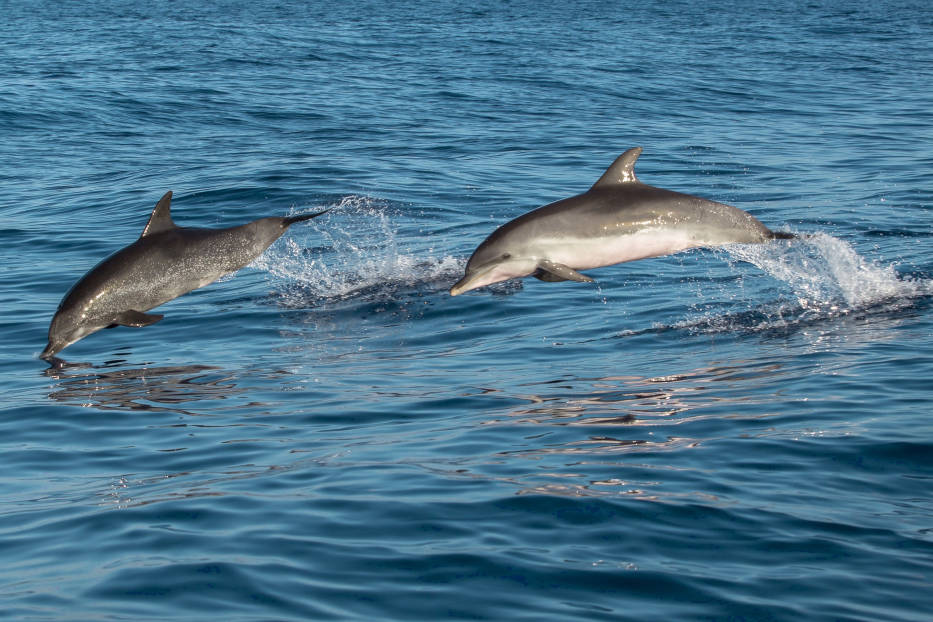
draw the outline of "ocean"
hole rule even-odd
[[[933,616],[933,14],[927,2],[491,2],[107,1],[94,3],[1,0],[0,107],[0,618],[35,621],[120,620],[504,620],[927,621]],[[450,297],[473,249],[494,229],[531,209],[587,190],[619,154],[643,146],[636,172],[645,183],[734,205],[798,239],[696,250],[586,271],[595,283],[514,280]],[[157,200],[170,189],[174,219],[180,226],[229,227],[263,217],[332,210],[291,229],[249,267],[155,309],[166,318],[153,326],[100,331],[64,349],[61,369],[39,360],[54,310],[68,289],[97,262],[138,238]]]

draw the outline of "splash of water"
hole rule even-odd
[[[862,258],[848,242],[823,233],[817,233],[786,242],[755,245],[731,245],[724,248],[732,260],[750,263],[788,288],[790,293],[779,292],[778,298],[767,302],[733,299],[732,310],[707,310],[669,326],[655,325],[651,330],[684,329],[697,333],[715,333],[741,331],[759,332],[794,329],[841,317],[891,314],[913,306],[919,298],[933,295],[933,280],[898,275],[894,264],[886,265]]]
[[[429,237],[402,243],[398,231],[400,215],[385,201],[369,197],[353,195],[341,198],[328,215],[318,218],[319,226],[310,235],[321,242],[314,247],[307,249],[302,236],[292,235],[272,247],[251,265],[265,271],[277,280],[281,305],[301,308],[310,304],[354,298],[387,299],[404,290],[418,287],[445,288],[463,268],[463,260],[450,256],[437,254]]]
[[[865,309],[878,304],[895,301],[905,301],[933,293],[933,281],[898,276],[894,264],[885,265],[862,258],[848,242],[823,233],[817,233],[783,244],[747,245],[735,245],[725,248],[733,258],[753,264],[771,276],[786,283],[794,291],[801,309],[820,309],[832,311],[851,311]]]

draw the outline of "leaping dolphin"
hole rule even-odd
[[[592,282],[592,278],[578,271],[678,252],[690,248],[739,243],[760,243],[775,239],[793,238],[793,234],[771,231],[752,215],[735,207],[701,198],[643,184],[635,177],[634,166],[643,149],[636,146],[619,156],[596,183],[585,193],[538,208],[499,227],[478,246],[468,261],[464,276],[449,291],[454,296],[489,284],[530,275],[544,281],[565,281]]]
[[[80,279],[64,296],[50,324],[48,345],[40,355],[42,359],[53,360],[55,354],[67,346],[103,328],[122,326],[143,327],[161,320],[164,315],[144,313],[149,310],[214,281],[249,264],[285,232],[290,225],[322,215],[329,210],[289,217],[268,217],[232,228],[216,229],[177,227],[171,218],[170,207],[172,195],[170,190],[157,203],[139,239],[103,260]]]

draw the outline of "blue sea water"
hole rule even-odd
[[[933,15],[927,2],[397,2],[32,2],[0,0],[0,344],[0,616],[20,620],[593,620],[930,620],[933,616]],[[644,146],[637,170],[643,182],[737,205],[775,229],[807,234],[798,240],[690,252],[593,270],[596,283],[508,282],[453,298],[448,293],[474,247],[497,226],[537,206],[587,190],[622,150]],[[138,237],[156,201],[171,188],[176,223],[219,228],[263,217],[334,208],[324,217],[294,227],[250,267],[161,307],[166,319],[148,328],[101,331],[64,350],[69,366],[54,370],[38,359],[54,309],[68,288],[99,260]]]

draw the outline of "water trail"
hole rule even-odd
[[[786,242],[756,245],[731,245],[724,248],[732,260],[751,263],[784,285],[761,290],[761,295],[778,297],[766,302],[733,299],[732,308],[725,311],[721,308],[703,311],[698,315],[668,326],[655,326],[652,330],[683,329],[698,333],[719,333],[739,330],[757,332],[794,328],[852,315],[862,316],[890,314],[914,306],[918,299],[933,295],[933,280],[899,275],[894,264],[886,265],[862,258],[850,243],[822,232]]]
[[[869,261],[860,256],[848,242],[823,233],[817,233],[785,244],[749,245],[733,245],[726,249],[733,258],[753,264],[775,278],[787,283],[796,294],[798,302],[803,309],[816,308],[852,311],[895,300],[905,301],[933,293],[933,281],[898,276],[894,264],[884,265]]]
[[[434,240],[428,235],[409,240],[397,232],[402,215],[383,200],[351,194],[332,206],[332,212],[318,219],[318,226],[308,236],[292,234],[269,250],[251,265],[267,271],[281,283],[276,283],[281,305],[298,308],[318,303],[345,300],[358,297],[375,300],[387,299],[408,289],[422,288],[430,290],[446,288],[462,270],[464,260],[447,255],[438,254],[433,246]],[[309,238],[318,242],[315,247],[307,248],[305,244]]]

